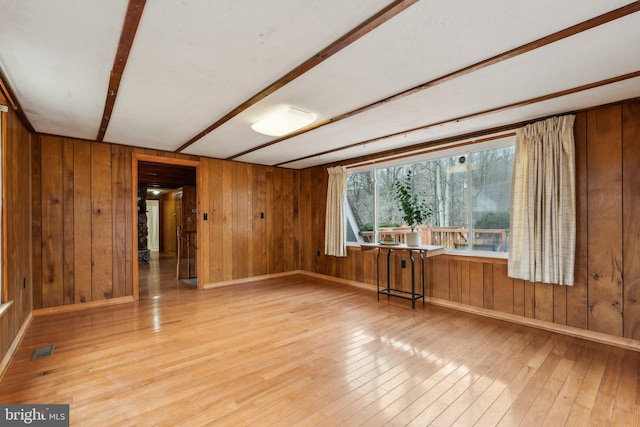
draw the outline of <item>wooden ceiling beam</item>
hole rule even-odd
[[[99,131],[96,138],[97,141],[103,141],[105,134],[107,130],[115,103],[121,80],[131,49],[144,8],[146,0],[129,0],[129,2],[122,29],[116,54],[110,76],[103,115]]]
[[[228,157],[226,160],[233,160],[245,155],[306,133],[319,128],[345,119],[438,85],[455,79],[487,67],[532,51],[545,46],[631,14],[640,11],[640,0],[630,4],[598,16],[510,50],[424,83],[351,111],[315,124],[300,130]]]
[[[291,163],[356,147],[368,144],[389,138],[417,131],[476,118],[491,114],[525,106],[557,98],[627,80],[633,78],[640,77],[640,70],[634,72],[565,90],[517,102],[494,108],[449,119],[417,127],[356,143],[287,161],[276,164],[273,166],[282,166]],[[445,143],[466,138],[468,136],[462,135],[463,136],[450,137],[439,140],[422,143],[396,149],[381,153],[377,153],[376,156],[397,154],[402,151],[407,152]],[[540,117],[530,121],[513,124],[490,130],[490,133],[500,131],[511,130],[526,124],[540,120]]]
[[[332,56],[356,41],[398,14],[417,2],[419,0],[396,0],[388,6],[380,11],[352,30],[286,74],[258,93],[254,95],[186,142],[174,151],[177,153],[181,152],[197,141],[258,102],[275,92]]]

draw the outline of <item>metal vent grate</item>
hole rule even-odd
[[[41,358],[48,357],[53,355],[55,346],[53,345],[49,345],[49,346],[37,348],[33,350],[31,357],[31,360],[36,360]]]

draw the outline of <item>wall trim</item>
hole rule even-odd
[[[424,302],[434,305],[478,315],[507,321],[574,337],[589,340],[595,342],[614,346],[629,350],[640,351],[640,341],[628,338],[615,336],[595,331],[587,330],[571,326],[535,319],[528,318],[521,316],[468,305],[442,299],[427,296]],[[303,271],[302,274],[356,287],[376,292],[378,287],[360,282],[338,278],[318,273],[314,273]]]
[[[201,288],[206,290],[211,289],[230,286],[246,284],[269,279],[283,277],[300,274],[303,274],[304,272],[300,270],[294,270],[286,272],[269,274],[245,278],[205,284]]]
[[[33,318],[33,314],[29,313],[4,356],[0,362],[0,383],[1,383],[8,368],[15,355],[15,354],[21,343],[30,325]]]
[[[89,302],[78,304],[73,304],[54,307],[32,310],[33,317],[45,316],[55,314],[72,312],[102,307],[135,302],[133,296],[125,296],[121,297]]]

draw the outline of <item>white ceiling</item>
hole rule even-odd
[[[608,12],[634,2],[614,0],[421,0],[221,125],[184,149],[184,153],[263,164],[302,168],[400,148],[640,96],[640,76],[604,85],[592,84],[640,71],[640,12],[636,12],[479,69],[404,96],[400,96],[354,115],[349,113]],[[173,151],[393,2],[389,1],[297,0],[147,0],[130,52],[103,141]],[[108,85],[128,5],[127,0],[1,0],[0,5],[0,69],[36,132],[96,140],[103,113]],[[319,122],[348,114],[344,119],[268,145],[276,139],[252,131],[250,125],[281,103],[317,113]],[[589,88],[560,96],[556,93],[583,86]]]

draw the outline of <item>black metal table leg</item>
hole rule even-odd
[[[415,289],[414,265],[414,260],[413,251],[411,250],[409,251],[411,263],[411,293],[412,309],[415,309],[415,302],[416,298]]]

